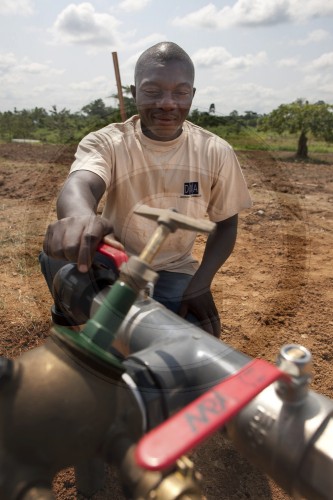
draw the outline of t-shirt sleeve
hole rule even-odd
[[[72,165],[69,174],[79,170],[88,170],[100,176],[106,184],[106,188],[110,187],[112,173],[113,157],[113,150],[112,146],[103,136],[99,136],[95,133],[91,133],[82,139],[78,146],[75,156],[75,160]]]
[[[228,145],[224,146],[220,155],[218,173],[217,179],[212,187],[210,200],[208,208],[208,215],[212,221],[217,222],[224,220],[238,213],[243,210],[251,207],[252,203],[251,199],[243,173],[237,157],[232,147]]]

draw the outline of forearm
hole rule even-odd
[[[49,225],[45,236],[43,246],[45,253],[52,257],[77,263],[79,271],[83,272],[87,272],[91,264],[99,242],[107,235],[113,231],[113,225],[106,219],[96,215],[98,204],[105,190],[105,182],[97,175],[88,171],[78,171],[69,176],[57,200],[57,212],[58,220]]]
[[[105,189],[104,181],[95,174],[88,172],[80,172],[73,174],[68,178],[61,191],[58,198],[56,207],[57,209],[57,216],[59,220],[68,217],[74,217],[88,215],[96,215],[98,204],[102,196]]]
[[[238,217],[236,215],[224,221],[217,223],[217,227],[213,233],[209,235],[201,263],[184,293],[179,313],[182,317],[186,317],[190,313],[196,317],[200,322],[201,328],[219,338],[221,331],[221,325],[218,311],[211,292],[211,283],[216,273],[228,258],[233,250],[235,244],[237,233],[237,223]]]
[[[209,235],[201,263],[195,275],[195,281],[201,284],[202,287],[210,287],[212,281],[216,273],[232,253],[237,237],[237,230],[238,216],[236,215],[226,220],[218,223],[215,231]]]

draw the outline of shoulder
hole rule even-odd
[[[221,149],[234,151],[232,147],[227,141],[215,134],[187,120],[184,123],[184,129],[186,133],[196,141],[199,140],[206,144],[209,144]]]
[[[110,146],[122,141],[128,137],[132,137],[135,133],[135,128],[137,123],[139,119],[138,115],[135,115],[130,118],[124,122],[112,123],[96,131],[91,132],[83,138],[81,142],[86,144],[95,145],[102,144]]]
[[[197,153],[214,163],[221,165],[226,162],[232,162],[236,161],[236,154],[230,144],[222,138],[211,132],[186,120],[184,129],[187,134],[189,147]]]

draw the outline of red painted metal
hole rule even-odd
[[[255,359],[246,365],[236,373],[221,382],[181,410],[166,421],[145,435],[139,442],[136,449],[136,460],[139,466],[151,470],[160,470],[170,467],[180,457],[196,446],[225,424],[233,417],[257,395],[268,386],[280,378],[289,378],[286,374],[273,365],[263,360]]]
[[[105,243],[101,243],[97,248],[97,251],[109,258],[113,260],[117,268],[119,268],[121,264],[128,261],[128,255],[123,251],[115,248]]]

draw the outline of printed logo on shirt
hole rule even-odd
[[[199,193],[199,184],[196,180],[196,182],[185,182],[184,185],[183,197],[190,197],[201,196]]]

